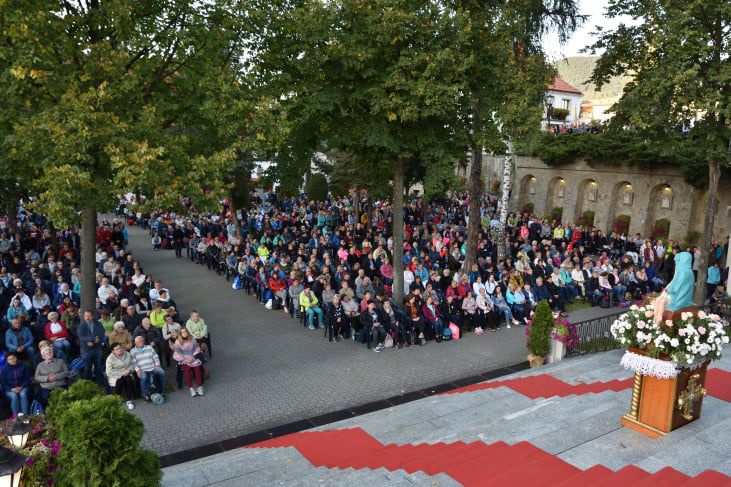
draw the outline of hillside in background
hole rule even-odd
[[[574,57],[570,57],[560,60],[555,63],[559,76],[571,85],[582,90],[584,94],[584,100],[612,102],[616,101],[621,95],[623,87],[629,79],[629,77],[616,77],[612,79],[599,90],[591,83],[587,81],[590,77],[596,63],[597,57],[593,56],[578,56]]]

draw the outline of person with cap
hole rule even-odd
[[[320,326],[324,326],[324,314],[320,306],[317,297],[311,291],[310,286],[305,286],[303,292],[300,293],[299,300],[300,308],[307,316],[310,330],[314,330],[314,315],[318,316]]]

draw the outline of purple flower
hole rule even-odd
[[[40,423],[36,425],[33,430],[33,433],[36,434],[40,433],[44,428],[42,424]]]
[[[57,470],[57,466],[52,464],[53,465],[49,465],[47,470],[49,473],[53,473]]]
[[[54,479],[51,477],[46,479],[46,485],[49,487],[53,486],[54,484]]]
[[[27,466],[32,466],[34,462],[34,459],[32,457],[28,457],[26,461]]]

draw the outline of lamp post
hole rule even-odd
[[[554,95],[550,93],[546,95],[545,99],[546,109],[546,113],[548,125],[548,130],[550,131],[551,130],[551,126],[550,124],[552,112],[554,101]]]
[[[30,424],[17,420],[8,427],[2,430],[2,431],[8,438],[13,447],[20,449],[24,448],[29,436],[30,432],[33,428]]]
[[[23,467],[26,463],[27,457],[19,454],[5,447],[0,447],[0,487],[18,487],[19,485]]]

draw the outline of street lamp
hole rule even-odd
[[[16,420],[8,427],[2,431],[8,438],[10,442],[16,449],[23,449],[29,437],[30,432],[33,428],[31,425],[22,421]]]
[[[26,463],[27,459],[28,458],[4,447],[0,447],[0,487],[18,487],[19,485],[23,467]]]
[[[550,93],[546,95],[545,100],[546,108],[546,112],[548,124],[548,130],[550,131],[551,128],[550,123],[554,101],[554,95]]]

